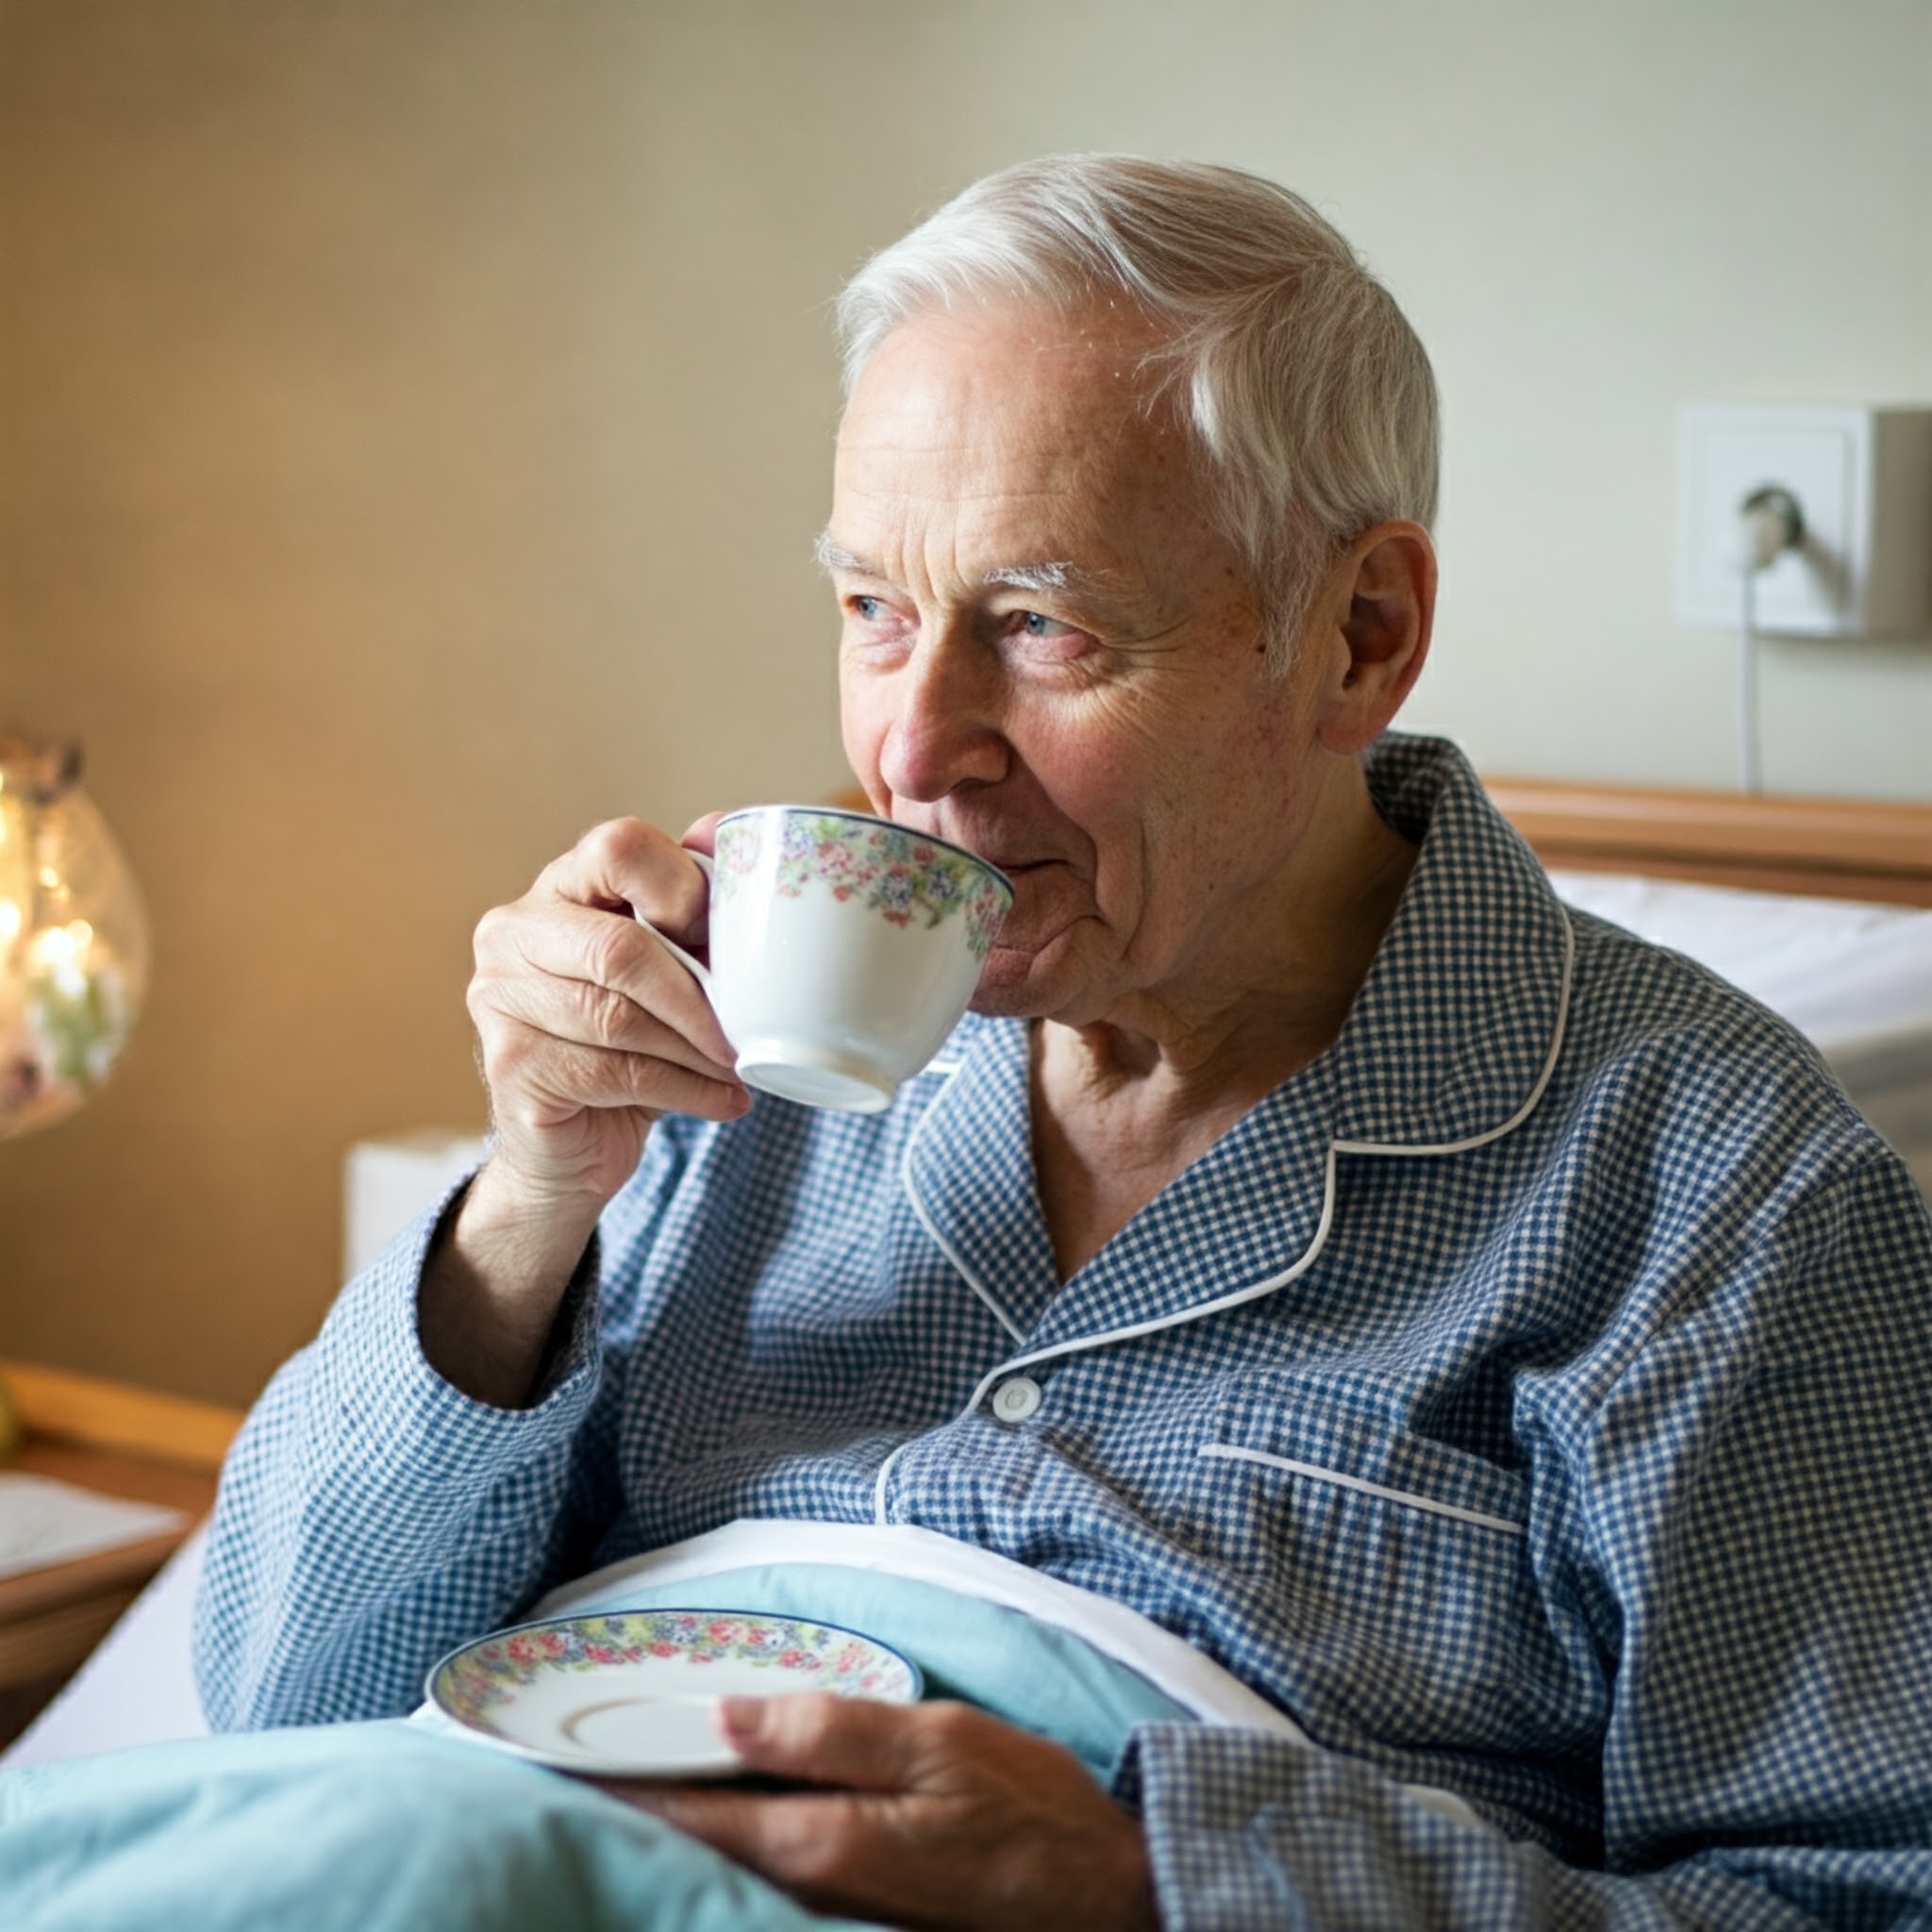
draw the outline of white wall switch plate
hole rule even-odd
[[[1753,491],[1771,484],[1791,491],[1800,504],[1807,530],[1801,550],[1784,552],[1756,578],[1756,628],[1764,633],[1821,637],[1916,637],[1932,631],[1932,408],[1692,407],[1680,415],[1677,617],[1689,628],[1737,629],[1742,617],[1743,501]]]

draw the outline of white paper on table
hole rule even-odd
[[[18,1472],[0,1472],[0,1577],[40,1569],[186,1526],[187,1516],[175,1508],[107,1497],[67,1482]]]

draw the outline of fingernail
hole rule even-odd
[[[762,1727],[765,1704],[761,1698],[741,1697],[723,1697],[719,1707],[719,1719],[722,1727],[728,1739],[748,1740],[756,1737]]]
[[[749,1091],[741,1087],[734,1091],[731,1101],[732,1110],[737,1115],[741,1116],[751,1109],[753,1103],[753,1097]]]

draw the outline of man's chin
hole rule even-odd
[[[1065,1003],[1067,989],[1059,983],[1064,975],[1055,972],[1040,951],[995,945],[988,957],[969,1009],[985,1017],[1033,1019],[1049,1017]]]

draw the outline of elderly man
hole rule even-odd
[[[359,1281],[262,1400],[226,1475],[203,1605],[199,1668],[215,1721],[243,1727],[402,1711],[445,1646],[515,1619],[560,1580],[753,1519],[922,1530],[1190,1646],[1254,1721],[1136,1721],[1105,1789],[1059,1744],[964,1707],[782,1699],[726,1707],[738,1756],[788,1787],[637,1788],[628,1795],[813,1906],[920,1925],[1895,1924],[1932,1908],[1932,1226],[1907,1177],[1795,1035],[1703,971],[1566,909],[1451,747],[1384,736],[1424,661],[1434,601],[1435,397],[1426,359],[1391,298],[1304,202],[1230,170],[1073,157],[985,180],[863,268],[842,298],[849,387],[823,557],[839,598],[844,745],[876,812],[983,851],[1013,877],[1017,905],[949,1050],[879,1117],[838,1117],[746,1092],[696,984],[629,915],[700,941],[706,887],[685,843],[633,821],[599,826],[479,929],[471,995],[494,1115],[492,1153],[471,1182]],[[1525,563],[1525,588],[1559,624],[1571,587]]]

